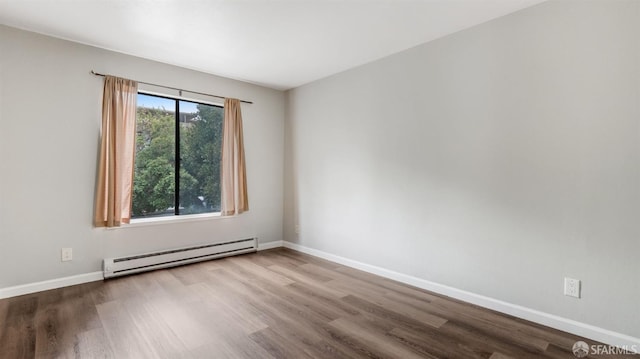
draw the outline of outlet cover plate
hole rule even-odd
[[[573,297],[578,298],[580,298],[580,290],[581,284],[580,280],[566,277],[564,279],[564,295]]]
[[[61,262],[70,261],[73,259],[72,248],[62,248],[61,253]]]

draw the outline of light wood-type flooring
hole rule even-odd
[[[592,341],[471,305],[291,250],[276,249],[267,251],[210,261],[0,300],[0,358],[272,358],[492,358],[576,358],[570,349],[577,340]]]

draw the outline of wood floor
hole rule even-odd
[[[490,311],[287,249],[277,249],[217,260],[6,299],[0,301],[0,358],[352,358],[576,358],[570,350],[579,337]]]

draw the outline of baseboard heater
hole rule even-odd
[[[104,278],[108,278],[175,266],[228,256],[239,254],[248,253],[257,251],[257,238],[251,238],[238,240],[180,248],[116,258],[104,258],[103,267]]]

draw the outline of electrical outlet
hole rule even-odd
[[[564,295],[573,297],[578,298],[580,298],[580,290],[581,284],[580,280],[566,277],[564,279]]]
[[[70,261],[73,259],[72,248],[62,248],[61,253],[61,262]]]
[[[295,233],[298,234],[300,233],[300,227],[301,226],[297,225],[295,227]]]

